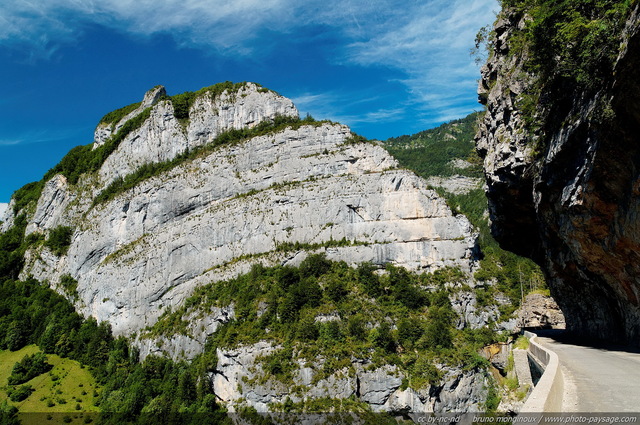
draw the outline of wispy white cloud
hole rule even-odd
[[[498,9],[497,0],[433,0],[421,4],[399,21],[366,40],[352,43],[347,48],[346,60],[365,65],[385,65],[399,69],[406,73],[407,77],[403,82],[409,89],[412,94],[412,100],[420,105],[419,109],[439,112],[436,116],[425,117],[425,121],[437,122],[446,119],[455,118],[469,112],[467,107],[464,112],[459,105],[472,95],[478,76],[478,68],[470,57],[470,53],[476,33],[482,26],[492,22]]]
[[[429,109],[442,108],[442,115],[447,115],[459,107],[459,101],[449,96],[449,102],[443,102],[441,96],[451,93],[470,92],[469,87],[474,87],[478,71],[469,55],[476,31],[493,20],[498,0],[380,0],[376,1],[352,0],[270,0],[11,0],[0,4],[0,44],[28,51],[31,56],[47,58],[52,55],[60,44],[75,41],[88,24],[97,24],[139,36],[168,33],[181,45],[211,47],[224,54],[250,55],[265,45],[261,36],[267,31],[290,34],[295,37],[305,37],[304,27],[321,26],[341,39],[333,60],[346,65],[386,67],[398,70],[407,76],[401,81],[407,88],[414,103]],[[377,112],[382,119],[393,119],[402,112],[397,108],[390,108],[385,116],[384,111],[371,112],[371,118],[361,116],[360,120],[373,119]],[[320,98],[313,101],[321,105]]]
[[[68,139],[79,134],[85,133],[87,129],[69,128],[71,129],[43,130],[38,130],[26,132],[21,134],[9,137],[0,137],[0,146],[12,146],[19,145],[43,143],[60,141]]]

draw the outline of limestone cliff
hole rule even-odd
[[[568,328],[587,336],[640,343],[640,261],[640,238],[638,214],[640,206],[640,145],[638,141],[640,122],[640,86],[636,77],[640,58],[640,22],[637,5],[633,10],[621,2],[604,2],[608,10],[574,10],[558,19],[588,14],[594,25],[581,27],[583,21],[555,22],[548,34],[536,33],[559,9],[541,17],[534,14],[543,9],[527,9],[528,2],[522,0],[517,7],[505,7],[495,24],[491,57],[483,68],[479,95],[488,108],[477,137],[477,148],[484,161],[493,233],[503,247],[533,259],[545,269],[552,294],[565,314]],[[580,41],[560,46],[553,45],[545,62],[539,59],[545,48],[538,40],[556,41],[567,34],[573,37],[584,36]],[[585,60],[600,60],[604,52],[613,59],[600,61],[590,68]],[[607,40],[600,50],[589,51],[585,46]],[[607,36],[588,32],[607,27]],[[552,37],[556,28],[564,28],[564,33]],[[584,32],[570,33],[574,28],[583,28]],[[523,33],[535,35],[528,38]]]
[[[474,371],[465,371],[441,365],[444,375],[441,382],[416,389],[403,386],[404,373],[395,364],[374,368],[371,362],[355,359],[349,366],[321,379],[316,379],[317,370],[321,370],[330,359],[316,358],[312,368],[302,360],[298,360],[293,386],[272,378],[268,380],[261,379],[264,373],[259,364],[258,358],[272,353],[279,348],[265,342],[233,350],[218,350],[218,363],[216,372],[211,375],[215,394],[232,408],[238,404],[249,405],[259,411],[268,411],[270,405],[284,402],[288,399],[295,404],[310,398],[321,398],[330,393],[337,400],[356,399],[367,403],[373,412],[386,412],[416,418],[426,413],[461,412],[479,412],[483,410],[488,382],[483,375]]]
[[[244,130],[288,116],[298,116],[290,100],[250,83],[231,90],[197,92],[191,102],[187,120],[178,118],[162,87],[153,88],[138,107],[113,123],[101,123],[96,130],[94,152],[111,143],[136,116],[146,118],[126,134],[96,172],[83,174],[75,184],[60,173],[45,183],[25,232],[48,233],[60,226],[70,226],[74,232],[66,254],[59,256],[43,245],[27,251],[22,277],[31,275],[63,291],[61,279],[68,275],[78,283],[70,295],[82,313],[110,323],[116,334],[133,334],[153,324],[164,309],[179,306],[195,287],[248,271],[252,263],[277,264],[298,264],[309,251],[324,251],[328,257],[352,264],[371,262],[378,264],[393,263],[414,270],[432,271],[445,266],[457,266],[469,272],[476,238],[466,217],[454,216],[446,204],[424,181],[408,171],[397,168],[397,162],[377,144],[357,142],[345,126],[327,122],[299,123],[210,148],[217,137],[229,130]],[[210,147],[139,181],[131,187],[98,201],[98,195],[111,183],[119,184],[143,165],[165,163],[205,145]]]

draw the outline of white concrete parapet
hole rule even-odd
[[[564,384],[557,354],[552,351],[545,348],[536,342],[537,335],[533,333],[525,331],[525,336],[530,338],[529,352],[544,368],[544,372],[538,383],[534,388],[521,410],[522,413],[553,412],[558,412],[562,411],[562,405],[564,389]]]

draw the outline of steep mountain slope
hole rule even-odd
[[[640,341],[639,275],[638,188],[639,177],[638,130],[639,124],[637,71],[640,36],[640,22],[637,2],[599,1],[565,2],[505,0],[490,40],[491,56],[483,69],[479,92],[481,101],[488,106],[478,136],[477,145],[484,162],[493,233],[504,247],[533,259],[545,269],[553,295],[565,313],[569,329],[591,337],[622,340],[636,344]]]
[[[207,92],[194,98],[186,128],[176,119],[172,102],[157,95],[163,88],[152,89],[138,108],[114,125],[115,130],[149,107],[148,117],[134,130],[127,134],[94,175],[83,175],[74,186],[62,173],[55,176],[45,184],[25,233],[49,232],[62,225],[74,229],[68,249],[62,256],[43,246],[27,251],[22,276],[31,276],[59,287],[63,277],[70,276],[78,282],[73,295],[81,312],[111,323],[115,334],[131,334],[153,324],[164,308],[179,305],[196,286],[244,273],[258,259],[267,263],[299,263],[307,250],[328,249],[328,257],[353,264],[368,261],[378,264],[397,263],[413,270],[433,270],[446,266],[458,266],[469,270],[474,238],[468,221],[462,216],[454,217],[442,199],[413,174],[396,169],[396,163],[383,149],[372,144],[354,142],[347,127],[330,123],[299,123],[237,143],[229,143],[210,152],[197,155],[100,202],[100,189],[133,172],[141,165],[171,160],[186,150],[213,140],[224,129],[250,126],[296,111],[288,100],[247,84],[234,94],[224,90],[214,101]],[[102,124],[97,127],[93,151],[104,145],[109,126]]]
[[[187,372],[178,364],[171,375],[207,387],[188,403],[208,403],[212,393],[230,409],[325,411],[340,407],[407,414],[434,411],[476,411],[485,408],[492,381],[486,373],[487,362],[477,354],[480,347],[501,338],[496,331],[512,332],[516,325],[511,315],[519,298],[514,263],[480,260],[475,229],[461,211],[460,199],[430,188],[428,182],[405,169],[376,142],[365,141],[340,124],[299,119],[291,101],[252,83],[226,83],[169,98],[162,87],[152,88],[140,102],[105,115],[96,130],[93,144],[75,148],[41,180],[17,191],[5,216],[0,242],[0,270],[7,287],[36,285],[34,277],[64,295],[88,320],[89,337],[54,314],[45,329],[33,328],[33,342],[46,345],[51,352],[69,353],[70,340],[82,346],[76,355],[100,370],[102,379],[114,380],[102,400],[104,409],[123,409],[135,402],[135,412],[167,402],[167,388],[140,396],[135,381],[122,397],[115,358],[126,358],[132,370],[155,369],[160,357],[191,361]],[[124,339],[101,346],[95,358],[83,350],[101,339],[111,342],[109,330],[128,339],[135,348],[129,357]],[[455,169],[473,170],[473,166],[457,158]],[[0,344],[7,345],[10,337],[0,335]],[[18,317],[5,319],[17,327]]]

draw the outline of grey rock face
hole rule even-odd
[[[0,203],[0,221],[4,221],[4,218],[5,214],[7,211],[9,204],[5,203]]]
[[[67,179],[62,175],[56,175],[51,180],[46,183],[41,196],[38,202],[35,213],[25,232],[27,234],[54,228],[64,223],[64,217],[59,212],[64,210],[70,199],[70,195],[68,191]]]
[[[455,194],[465,194],[471,191],[482,187],[480,179],[461,176],[459,175],[455,175],[450,177],[432,176],[427,179],[427,183],[431,186],[436,187],[440,187],[449,192]]]
[[[523,304],[520,308],[517,313],[519,323],[522,327],[537,328],[543,328],[564,329],[566,325],[564,315],[553,298],[539,294],[530,294],[525,299]]]
[[[388,365],[371,371],[364,371],[358,374],[358,378],[360,383],[359,389],[360,395],[360,399],[377,408],[381,408],[388,401],[390,396],[400,387],[402,380],[398,374],[397,367]]]
[[[123,117],[118,122],[109,124],[103,123],[99,123],[94,133],[94,141],[93,150],[105,143],[111,136],[115,134],[123,127],[126,122],[142,113],[145,109],[154,105],[163,97],[166,96],[166,89],[162,86],[157,86],[145,93],[143,100],[137,108]]]
[[[184,319],[189,323],[186,334],[175,334],[170,337],[162,336],[154,338],[146,337],[138,334],[134,344],[140,351],[140,358],[143,359],[150,355],[158,355],[172,358],[174,360],[191,360],[197,355],[203,352],[205,343],[208,337],[214,334],[220,325],[228,322],[235,317],[235,310],[233,304],[224,308],[214,307],[205,315],[192,313]]]
[[[272,354],[280,348],[264,341],[255,344],[234,349],[218,350],[218,359],[217,370],[211,375],[214,391],[217,397],[233,410],[236,403],[252,407],[261,412],[268,412],[270,403],[283,403],[288,398],[295,403],[308,399],[328,397],[335,399],[345,399],[353,397],[368,404],[373,412],[389,412],[411,416],[431,412],[471,412],[480,411],[486,397],[486,383],[483,374],[475,371],[464,372],[439,365],[438,367],[445,373],[441,385],[417,390],[410,388],[400,389],[405,374],[395,366],[387,365],[372,370],[367,366],[367,362],[353,359],[351,372],[345,368],[320,379],[314,379],[314,375],[324,369],[325,359],[319,358],[310,365],[299,362],[293,378],[294,385],[278,381],[275,377],[265,375],[260,358]]]
[[[487,326],[490,322],[494,322],[498,318],[499,314],[495,305],[483,308],[477,305],[475,293],[463,291],[456,293],[450,297],[451,304],[453,309],[457,315],[457,319],[456,328],[461,329],[467,328],[476,329]]]
[[[8,206],[0,217],[1,224],[0,225],[0,231],[5,232],[13,225],[13,221],[15,217],[13,209],[14,209],[15,201],[12,199],[8,205],[3,204]]]
[[[640,344],[640,276],[638,219],[640,207],[638,168],[640,155],[638,140],[640,86],[637,79],[637,68],[640,63],[640,10],[637,6],[630,15],[620,39],[620,52],[611,74],[607,76],[597,90],[589,90],[563,82],[562,94],[543,86],[551,100],[533,112],[543,121],[535,135],[526,130],[518,102],[537,76],[528,74],[522,63],[526,55],[508,55],[510,38],[515,28],[524,25],[524,18],[512,10],[505,10],[495,28],[497,37],[495,53],[483,69],[479,93],[488,108],[477,137],[477,148],[484,161],[493,234],[503,247],[533,259],[543,268],[553,296],[565,314],[568,329],[585,336]]]
[[[250,128],[262,122],[272,120],[279,116],[297,117],[299,113],[291,101],[273,92],[262,89],[252,83],[248,83],[236,93],[226,91],[215,97],[209,92],[195,99],[189,113],[189,121],[186,127],[175,117],[172,103],[168,100],[159,100],[165,93],[163,88],[155,88],[148,92],[140,107],[120,121],[109,135],[116,133],[126,121],[138,115],[148,107],[152,107],[150,118],[137,130],[130,133],[121,143],[118,149],[106,161],[100,172],[102,185],[107,185],[115,179],[129,174],[145,163],[167,161],[188,149],[192,149],[212,141],[223,132],[233,129]],[[94,146],[100,145],[104,140],[105,129],[100,136],[96,135]]]
[[[78,280],[79,311],[111,323],[115,334],[131,334],[153,324],[166,307],[178,307],[195,287],[246,272],[256,260],[268,264],[297,264],[307,256],[306,250],[290,251],[278,249],[284,243],[318,244],[327,257],[353,264],[369,261],[380,265],[389,262],[415,270],[431,271],[449,265],[470,271],[475,238],[470,224],[464,216],[453,216],[443,199],[427,188],[425,181],[407,171],[395,169],[397,163],[384,149],[371,143],[345,144],[351,134],[347,127],[335,124],[310,125],[257,137],[238,144],[227,145],[145,181],[108,202],[92,206],[92,199],[105,182],[127,173],[143,163],[171,159],[184,147],[205,143],[225,129],[256,125],[260,121],[296,112],[290,101],[250,84],[233,95],[205,96],[194,101],[186,136],[168,101],[160,100],[151,91],[144,103],[153,104],[150,116],[138,130],[131,133],[103,165],[98,175],[86,176],[73,188],[59,175],[47,183],[29,231],[45,231],[63,223],[76,228],[68,254],[62,260],[30,253],[23,274],[54,283],[67,272]],[[163,351],[174,357],[180,352],[192,356],[202,349],[207,332],[197,332],[175,341],[140,342],[143,353]],[[322,247],[324,242],[344,240],[353,242],[350,246]]]
[[[434,412],[478,412],[483,410],[483,404],[486,399],[487,392],[485,379],[483,375],[479,373],[469,372],[464,372],[454,369],[448,369],[445,375],[444,384],[438,388],[436,400],[434,404]]]

